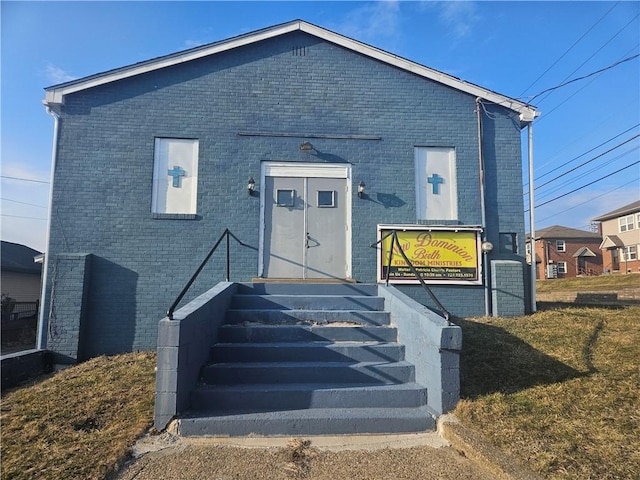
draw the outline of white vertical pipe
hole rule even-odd
[[[50,236],[52,216],[53,188],[57,156],[58,135],[59,127],[59,115],[46,105],[46,111],[54,120],[54,125],[50,180],[50,184],[48,212],[43,268],[43,274],[41,286],[40,309],[38,319],[38,326],[36,346],[37,349],[45,349],[47,345],[47,325],[45,325],[45,313],[44,309],[48,278],[48,274],[50,255]]]
[[[487,241],[486,226],[485,188],[485,173],[482,142],[482,128],[480,96],[476,100],[478,144],[479,174],[480,176],[480,199],[481,217],[482,235],[481,242]],[[490,316],[492,312],[489,306],[490,301],[489,286],[489,280],[490,276],[489,267],[488,256],[487,252],[482,251],[482,256],[484,292],[485,316]]]
[[[536,297],[536,272],[537,268],[536,264],[535,243],[535,229],[534,206],[534,178],[533,155],[533,120],[527,124],[528,132],[528,154],[529,176],[529,209],[531,262],[531,306],[532,312],[537,312]]]

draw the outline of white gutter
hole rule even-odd
[[[60,116],[45,104],[47,114],[53,117],[54,121],[54,128],[52,152],[50,181],[49,202],[49,207],[47,224],[43,271],[43,277],[40,303],[40,307],[36,345],[36,349],[45,349],[47,345],[47,335],[48,325],[45,324],[45,313],[44,309],[46,292],[47,290],[50,244],[50,237],[52,216],[53,188],[55,170],[56,166],[59,123]]]
[[[531,309],[532,313],[537,312],[536,297],[536,271],[537,269],[535,257],[535,230],[534,207],[534,178],[533,155],[533,122],[529,122],[527,126],[528,132],[528,153],[529,175],[529,203],[530,239],[530,244],[531,252],[530,256],[531,260]]]

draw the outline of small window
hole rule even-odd
[[[335,191],[317,191],[317,207],[330,208],[335,207]]]
[[[631,246],[628,246],[623,248],[623,253],[624,261],[633,261],[637,259],[637,250],[635,245]]]
[[[295,190],[282,190],[278,189],[276,192],[276,200],[277,206],[282,207],[293,207],[295,198]]]
[[[621,217],[619,220],[619,230],[620,232],[624,232],[629,231],[634,229],[634,220],[633,215],[627,215],[629,216]]]
[[[567,272],[567,266],[566,262],[557,262],[558,272],[558,274],[566,274]]]
[[[640,229],[640,213],[638,213],[637,216],[637,228]]]
[[[517,238],[517,233],[499,233],[499,249],[500,253],[511,253],[516,254],[518,253]]]
[[[566,245],[564,240],[557,240],[556,243],[556,250],[559,252],[565,252],[566,250]]]

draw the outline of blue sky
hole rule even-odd
[[[296,19],[307,21],[511,97],[527,100],[540,92],[597,71],[640,53],[640,2],[415,2],[411,1],[361,2],[1,2],[1,239],[44,250],[50,174],[53,123],[41,103],[45,87]],[[640,164],[639,141],[640,128],[640,58],[636,58],[533,99],[543,115],[534,123],[536,205],[551,201],[535,209],[537,229],[556,224],[588,230],[590,219],[640,198]],[[523,169],[526,173],[526,129],[523,134]],[[555,200],[574,189],[580,190]]]

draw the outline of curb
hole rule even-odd
[[[494,474],[499,480],[541,480],[543,478],[525,468],[516,461],[491,444],[479,433],[465,426],[452,414],[448,414],[438,417],[438,432],[456,449],[467,457],[482,465]]]

